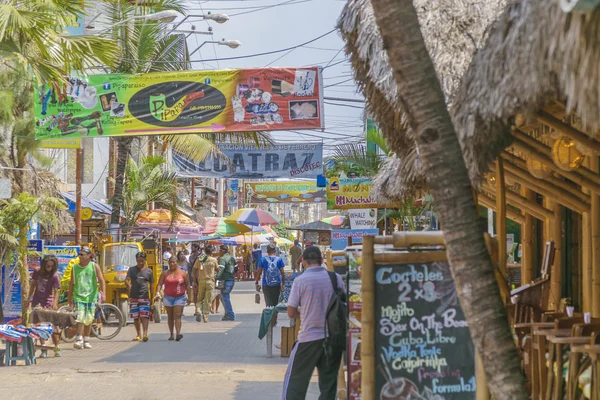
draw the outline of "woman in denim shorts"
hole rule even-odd
[[[185,304],[189,305],[191,300],[191,287],[189,277],[187,273],[179,268],[177,257],[173,256],[168,259],[168,270],[163,272],[160,277],[157,286],[157,292],[160,291],[163,299],[163,304],[167,312],[170,335],[169,340],[173,340],[180,341],[184,336],[180,333],[182,323],[181,319]],[[176,336],[172,335],[175,327]],[[187,294],[187,302],[186,299],[186,292]],[[164,291],[162,290],[164,284]]]

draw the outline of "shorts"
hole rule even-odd
[[[165,295],[163,299],[163,305],[166,307],[181,306],[185,306],[186,304],[186,296],[184,295],[177,297],[169,296]]]
[[[75,312],[77,316],[76,321],[86,326],[91,325],[94,320],[95,315],[96,304],[94,303],[75,302]]]
[[[143,318],[150,318],[150,303],[149,299],[130,299],[130,315],[132,319]]]

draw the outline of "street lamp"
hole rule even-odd
[[[208,43],[212,43],[220,45],[229,47],[233,49],[235,49],[241,46],[241,42],[237,40],[229,40],[223,39],[219,41],[206,41],[204,42],[196,48],[193,52],[189,54],[189,58],[190,57],[194,54],[202,47],[206,44]]]
[[[169,34],[176,30],[180,26],[189,18],[202,18],[206,20],[211,20],[220,24],[226,23],[229,19],[229,16],[225,14],[219,14],[221,13],[213,14],[209,12],[206,14],[201,14],[187,15],[180,21],[174,26]]]
[[[133,20],[137,20],[141,19],[147,21],[154,21],[158,22],[169,23],[173,21],[178,17],[178,13],[172,10],[166,10],[153,13],[143,15],[133,16],[117,22],[95,33],[96,35]],[[90,25],[97,18],[100,14],[90,21]],[[89,25],[88,28],[92,28]]]

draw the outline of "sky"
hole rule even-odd
[[[342,40],[337,30],[305,46],[274,54],[231,60],[222,60],[223,58],[244,56],[290,48],[317,38],[334,29],[345,2],[340,0],[186,0],[187,15],[214,13],[223,13],[230,16],[230,20],[222,24],[192,16],[177,29],[189,30],[193,24],[197,31],[206,31],[210,25],[213,29],[213,38],[205,35],[193,35],[187,40],[190,53],[206,40],[238,40],[243,44],[236,49],[207,43],[191,57],[193,68],[198,69],[281,67],[324,66],[324,97],[363,99],[357,92],[350,65],[344,53]],[[274,140],[292,142],[323,141],[326,155],[330,154],[334,145],[359,140],[363,134],[363,104],[347,102],[325,100],[325,131],[279,131],[272,134]]]

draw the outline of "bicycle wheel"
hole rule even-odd
[[[78,327],[74,326],[69,328],[64,329],[60,332],[60,336],[62,341],[67,343],[71,343],[74,342],[77,335],[77,328]],[[61,306],[58,311],[61,312],[68,312],[70,313],[74,311],[68,306]]]
[[[122,328],[124,318],[119,308],[111,304],[99,304],[96,309],[94,322],[92,324],[92,334],[101,340],[108,340],[117,336]]]

